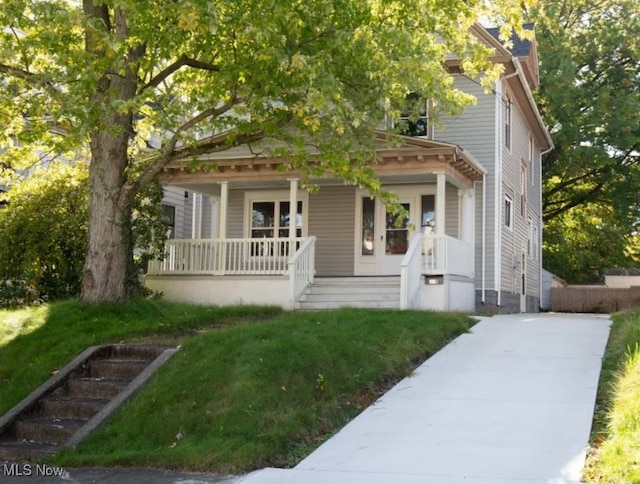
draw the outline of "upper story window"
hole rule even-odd
[[[528,163],[530,178],[530,182],[532,185],[535,184],[536,176],[535,155],[535,151],[533,137],[529,134],[528,149]]]
[[[504,211],[503,216],[503,220],[504,226],[508,228],[508,229],[512,229],[513,225],[513,200],[510,195],[505,195],[504,200],[503,209]]]
[[[406,105],[394,127],[399,134],[410,136],[420,136],[432,138],[431,128],[429,121],[429,102],[416,93],[409,93],[406,98]]]
[[[504,118],[505,140],[505,146],[507,149],[511,149],[512,139],[512,106],[511,97],[507,96],[504,101]]]
[[[521,191],[520,195],[521,201],[520,199],[521,216],[525,218],[527,211],[527,165],[524,163],[522,163],[521,168]]]

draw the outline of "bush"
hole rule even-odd
[[[8,204],[0,212],[0,301],[0,306],[11,307],[34,303],[43,299],[58,299],[77,294],[87,246],[88,216],[88,171],[84,164],[75,165],[53,164],[47,168],[40,169],[19,183],[14,184],[5,195]]]

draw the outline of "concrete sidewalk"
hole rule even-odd
[[[419,367],[412,376],[402,381],[292,470],[264,469],[239,479],[240,484],[385,484],[389,483],[424,484],[579,483],[589,436],[602,357],[608,336],[610,321],[605,315],[524,314],[483,318],[469,334],[462,335]]]

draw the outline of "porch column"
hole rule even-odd
[[[441,236],[445,235],[445,224],[446,222],[445,217],[446,209],[445,211],[446,203],[445,191],[446,177],[446,173],[437,173],[437,177],[436,206],[436,214],[435,233],[437,236]]]
[[[475,231],[475,192],[472,188],[468,190],[458,189],[459,205],[459,231],[458,238],[466,242],[473,242]]]
[[[219,228],[218,235],[220,239],[226,239],[227,218],[228,204],[228,181],[220,181],[221,189],[220,197],[219,218]]]
[[[220,181],[221,189],[220,194],[219,217],[219,230],[218,237],[222,240],[226,239],[227,235],[227,222],[228,200],[228,181]],[[224,241],[220,243],[220,249],[218,252],[218,262],[217,275],[224,275],[226,270],[227,260],[227,247]]]
[[[298,181],[297,177],[289,180],[290,184],[290,202],[289,237],[290,241],[289,248],[289,257],[291,257],[295,251],[295,242],[297,230],[297,201]]]

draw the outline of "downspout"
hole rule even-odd
[[[484,306],[486,298],[486,188],[487,176],[484,172],[482,182],[483,183],[482,190],[482,219],[481,221],[482,225],[481,229],[482,233],[481,240],[482,247],[481,256],[481,267],[482,271],[481,276],[481,302]]]

